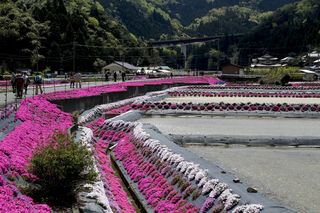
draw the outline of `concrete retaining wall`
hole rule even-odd
[[[109,93],[104,93],[100,95],[96,96],[85,97],[69,99],[57,100],[51,100],[50,102],[58,105],[63,111],[71,113],[75,111],[84,111],[93,108],[95,106],[122,100],[138,96],[144,95],[149,92],[158,91],[164,90],[172,87],[185,86],[190,84],[178,83],[176,84],[172,84],[150,85],[147,84],[143,86],[128,86],[126,91],[115,92]]]
[[[169,134],[170,139],[180,146],[193,145],[200,145],[204,146],[217,145],[230,145],[234,144],[250,146],[296,146],[294,147],[307,146],[320,147],[319,138],[313,137],[282,137],[278,136],[270,137],[262,136],[258,137],[236,136],[226,136],[204,135],[185,135]]]

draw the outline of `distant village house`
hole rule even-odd
[[[243,75],[244,73],[243,67],[238,65],[232,64],[227,64],[223,66],[222,70],[222,74],[225,75]]]
[[[135,73],[139,68],[133,65],[126,62],[116,61],[102,68],[102,70],[104,73],[107,72],[121,72],[125,71],[127,73]]]

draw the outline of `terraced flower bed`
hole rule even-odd
[[[270,90],[270,91],[274,90],[278,90],[282,91],[286,90],[290,91],[301,90],[306,90],[310,91],[315,90],[320,90],[320,86],[319,85],[309,86],[300,85],[298,86],[278,86],[258,85],[248,85],[236,84],[232,85],[228,84],[227,85],[221,86],[191,86],[187,87],[190,89],[194,89],[219,90]]]
[[[173,97],[189,97],[187,96],[196,97],[246,97],[267,97],[288,98],[320,98],[320,93],[305,93],[285,92],[213,92],[193,91],[172,91],[174,92],[169,92],[169,95]]]
[[[35,179],[36,177],[29,173],[27,167],[30,159],[35,148],[45,145],[47,142],[49,137],[57,130],[65,131],[71,124],[71,116],[61,111],[54,105],[42,98],[38,97],[33,99],[28,99],[22,102],[17,112],[16,117],[23,122],[17,126],[14,131],[10,132],[0,143],[0,176],[7,178],[2,178],[2,184],[0,184],[0,190],[2,190],[3,199],[0,199],[0,208],[6,212],[51,212],[50,208],[45,205],[38,205],[33,203],[31,198],[24,196],[22,196],[15,186],[14,181],[12,182],[7,179],[14,180],[19,177],[22,177],[31,181]]]
[[[111,209],[115,212],[126,212],[131,213],[135,212],[135,208],[128,199],[128,197],[122,185],[121,186],[121,181],[112,168],[112,164],[111,161],[110,156],[106,153],[110,143],[109,138],[111,135],[115,139],[122,137],[114,132],[106,132],[103,134],[99,134],[99,127],[104,124],[105,119],[101,118],[93,122],[88,125],[93,131],[95,139],[95,146],[94,144],[95,149],[94,153],[98,164],[99,169],[104,185],[110,204]]]
[[[164,145],[152,138],[144,132],[141,124],[121,121],[112,122],[106,121],[99,129],[95,129],[95,133],[100,138],[97,140],[104,140],[106,145],[107,143],[117,144],[114,150],[114,154],[117,161],[125,170],[126,174],[137,187],[136,188],[143,196],[146,204],[156,212],[252,212],[259,212],[264,208],[260,205],[253,205],[241,204],[240,196],[232,192],[228,185],[216,179],[208,177],[207,172],[194,163],[185,160],[181,155],[174,153]]]
[[[153,93],[140,97],[99,106],[93,109],[80,119],[79,124],[84,125],[92,121],[88,126],[93,130],[94,142],[93,149],[105,191],[106,195],[110,202],[111,209],[115,212],[136,212],[136,208],[129,198],[122,182],[114,170],[110,156],[107,149],[114,145],[112,156],[130,182],[130,187],[138,193],[147,209],[157,212],[260,212],[264,208],[258,204],[247,204],[224,182],[208,174],[206,170],[194,162],[185,160],[180,154],[173,151],[145,132],[143,127],[140,123],[119,121],[113,122],[105,121],[107,115],[121,115],[130,110],[173,112],[257,112],[277,114],[294,113],[316,114],[320,112],[320,106],[316,104],[286,104],[248,103],[176,103],[158,100],[168,96],[240,97],[278,97],[301,98],[319,98],[317,91],[317,86],[312,87],[313,92],[304,93],[305,87],[301,85],[298,89],[283,87],[270,87],[229,85],[230,91],[219,91],[223,86],[202,86],[186,87]],[[66,93],[58,92],[37,97],[23,101],[16,114],[16,119],[22,122],[0,142],[0,197],[0,211],[19,212],[48,212],[52,211],[47,205],[35,204],[31,198],[21,194],[13,181],[21,177],[31,182],[37,178],[28,172],[27,166],[35,149],[46,144],[49,138],[56,130],[65,131],[70,127],[72,123],[70,114],[64,113],[46,99],[50,100],[100,95],[102,93],[109,93],[123,91],[127,91],[127,86],[137,86],[182,83],[205,83],[220,84],[220,80],[215,78],[199,77],[167,79],[152,81],[127,82],[118,84],[71,91]],[[7,112],[14,114],[15,108],[10,108]],[[266,91],[243,91],[251,89]],[[239,88],[241,92],[231,91]],[[282,92],[281,88],[287,90]]]
[[[316,104],[271,104],[249,103],[222,103],[224,102],[216,103],[207,103],[201,104],[191,103],[181,103],[159,102],[143,102],[141,103],[133,103],[131,106],[132,109],[146,111],[155,110],[153,111],[162,110],[189,111],[196,111],[217,112],[228,111],[233,112],[231,111],[238,112],[272,112],[276,113],[295,112],[303,112],[320,113],[320,105]]]
[[[109,93],[123,91],[127,91],[127,86],[136,86],[185,83],[206,84],[204,83],[214,84],[222,81],[212,77],[184,77],[179,78],[156,80],[148,80],[133,82],[128,82],[111,85],[64,92],[56,92],[38,96],[34,98],[29,98],[22,102],[16,114],[15,120],[21,121],[0,143],[0,192],[1,197],[0,202],[0,212],[51,212],[51,209],[46,205],[35,204],[32,199],[21,194],[15,185],[14,180],[21,177],[31,182],[37,178],[28,172],[27,166],[35,149],[46,144],[51,135],[57,130],[61,131],[65,131],[71,126],[72,122],[71,115],[63,112],[46,100],[52,100],[72,98],[76,98],[99,95],[103,93]],[[107,140],[102,139],[96,142],[96,153],[97,159],[101,165],[101,174],[103,175],[106,187],[110,187],[108,191],[110,196],[114,202],[113,209],[118,212],[134,212],[134,209],[128,200],[111,168],[110,160],[104,151],[109,144]],[[127,104],[132,102],[124,102],[107,109],[101,113],[109,112],[120,114],[132,108]],[[1,119],[13,113],[17,109],[9,108],[4,114],[2,110],[0,113]],[[83,120],[83,123],[88,122],[88,120]]]

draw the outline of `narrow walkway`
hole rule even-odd
[[[4,107],[7,104],[13,103],[17,101],[18,103],[20,100],[21,99],[16,99],[15,92],[14,94],[11,90],[9,93],[9,90],[6,94],[5,92],[1,92],[0,95],[0,107]],[[43,93],[48,93],[58,91],[63,91],[74,90],[78,88],[70,88],[69,84],[61,84],[55,85],[49,84],[51,85],[46,85],[45,84]],[[98,86],[110,84],[114,83],[110,81],[108,82],[96,81],[98,82],[83,82],[82,84],[82,88],[86,88],[96,86]],[[27,97],[31,97],[35,95],[35,89],[34,85],[30,85],[28,89],[26,97],[24,94],[24,98]],[[11,89],[11,86],[10,88],[7,89]],[[7,93],[7,97],[6,96]]]

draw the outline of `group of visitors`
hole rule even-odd
[[[27,95],[28,86],[29,86],[31,82],[29,77],[27,73],[25,71],[24,73],[20,72],[15,73],[13,72],[11,76],[11,82],[13,93],[16,93],[16,97],[18,98],[22,98],[23,94],[23,90],[24,90],[24,94]],[[43,93],[42,86],[42,78],[40,74],[38,73],[37,73],[34,78],[34,82],[36,90],[35,94],[37,95],[40,90],[41,95]]]
[[[69,80],[70,78],[70,88],[81,88],[81,77],[82,79],[81,73],[77,72],[79,73],[72,73],[74,72],[70,73]]]
[[[116,82],[117,82],[118,78],[118,72],[116,71],[114,71],[113,74],[113,81]],[[126,75],[125,71],[120,72],[120,70],[119,73],[121,73],[121,78],[123,82],[126,81]],[[109,79],[110,74],[111,73],[107,72],[105,74],[105,80],[106,82],[110,80]]]

